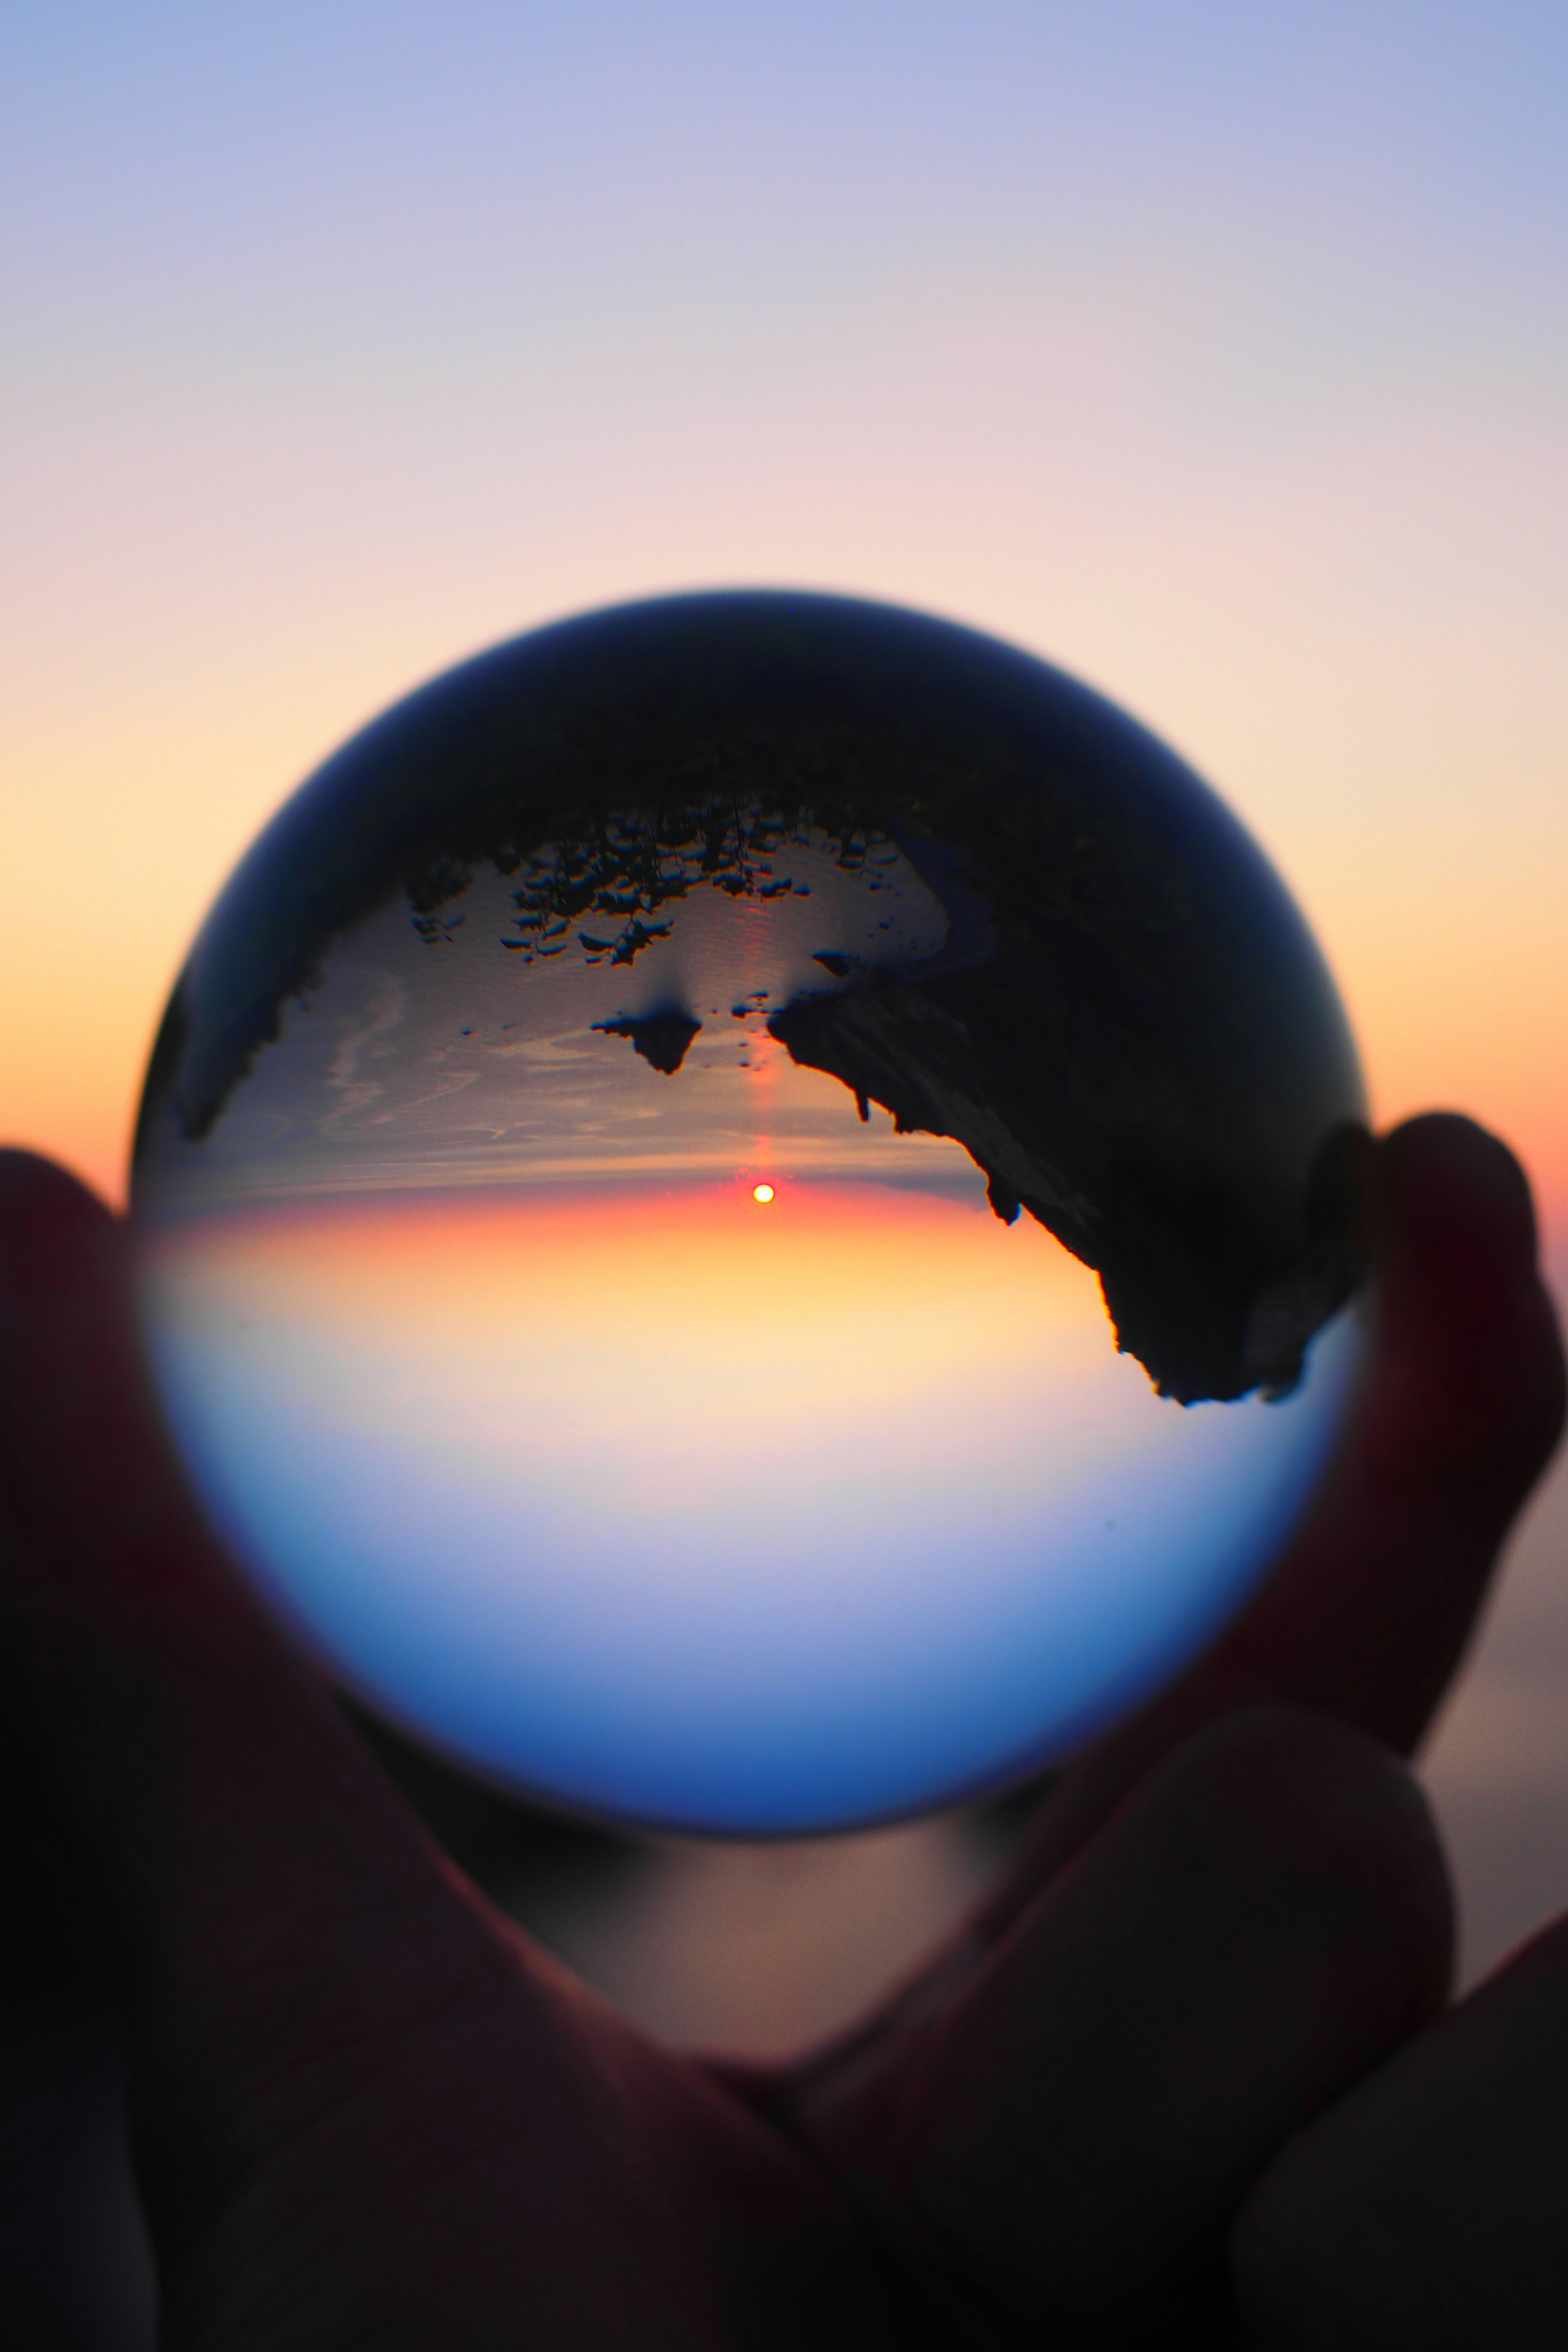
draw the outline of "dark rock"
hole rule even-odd
[[[594,1024],[596,1030],[630,1040],[636,1052],[657,1070],[672,1076],[680,1068],[692,1040],[702,1024],[681,1008],[665,1008],[641,1017],[625,1016]]]

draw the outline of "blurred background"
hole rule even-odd
[[[1315,0],[1291,9],[1244,0],[285,0],[224,9],[146,0],[11,0],[0,17],[0,236],[6,358],[0,445],[4,856],[13,880],[0,945],[0,1125],[121,1198],[131,1117],[160,1004],[209,897],[259,823],[331,746],[393,697],[469,650],[572,609],[693,585],[795,583],[913,603],[1017,640],[1105,689],[1172,740],[1255,828],[1315,922],[1352,1009],[1381,1121],[1437,1105],[1468,1108],[1514,1142],[1535,1177],[1556,1278],[1568,1283],[1568,604],[1567,16],[1549,0]],[[429,1781],[425,1800],[515,1906],[626,2004],[670,2034],[774,2047],[830,2021],[904,1960],[978,1883],[1003,1828],[951,1822],[822,1848],[621,1850],[494,1812],[491,1800]],[[1568,1491],[1560,1473],[1519,1538],[1491,1622],[1425,1761],[1461,1884],[1468,1976],[1568,1901]],[[92,2028],[12,2033],[3,2066],[25,2149],[79,2078],[69,2163],[100,2166],[105,2252],[65,2263],[107,2280],[135,2233],[121,2207]],[[59,2324],[58,2342],[128,2342],[124,2289]]]

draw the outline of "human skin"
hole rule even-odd
[[[183,1482],[146,1385],[131,1311],[125,1230],[68,1175],[24,1153],[0,1156],[0,1608],[8,1695],[109,1918],[128,2035],[132,2142],[159,2265],[165,2342],[201,2352],[786,2352],[1300,2347],[1520,2347],[1568,2336],[1568,1929],[1448,2011],[1451,1913],[1440,1852],[1421,1796],[1404,1766],[1458,1662],[1504,1534],[1556,1439],[1564,1409],[1562,1349],[1536,1265],[1528,1190],[1510,1155],[1467,1121],[1438,1116],[1400,1129],[1376,1153],[1377,1308],[1372,1362],[1350,1430],[1310,1513],[1258,1597],[1180,1682],[1076,1760],[976,1917],[861,2030],[790,2066],[766,2071],[701,2063],[651,2043],[554,1965],[453,1871],[384,1780],[317,1676],[238,1581]]]

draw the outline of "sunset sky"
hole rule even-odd
[[[963,1793],[1057,1751],[1191,1653],[1270,1555],[1320,1465],[1361,1349],[1349,1317],[1320,1335],[1304,1383],[1286,1400],[1177,1404],[1112,1344],[1096,1278],[1034,1219],[999,1220],[961,1146],[918,1150],[911,1181],[786,1173],[760,1199],[749,1174],[672,1180],[667,1171],[521,1182],[503,1191],[330,1195],[153,1228],[142,1250],[144,1300],[162,1396],[217,1526],[347,1677],[468,1759],[574,1803],[673,1824],[764,1831],[861,1823]]]
[[[139,1076],[163,996],[214,887],[279,797],[371,712],[452,659],[539,620],[649,592],[743,583],[831,587],[926,606],[1012,638],[1091,680],[1167,736],[1255,828],[1316,923],[1356,1021],[1380,1117],[1453,1103],[1495,1123],[1526,1157],[1568,1259],[1568,696],[1563,691],[1568,524],[1566,16],[1552,0],[1258,7],[1246,0],[981,0],[533,5],[279,0],[266,10],[13,0],[0,22],[0,151],[8,350],[0,462],[5,612],[3,1124],[119,1194]]]

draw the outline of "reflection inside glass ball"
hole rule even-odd
[[[976,1795],[1037,1768],[1167,1676],[1218,1627],[1289,1532],[1342,1419],[1358,1354],[1354,1199],[1363,1097],[1339,1002],[1300,918],[1258,851],[1191,772],[1111,706],[1025,655],[926,617],[826,598],[737,593],[634,605],[536,633],[440,678],[358,736],[283,808],[219,898],[174,992],[146,1085],[134,1184],[147,1344],[167,1415],[206,1508],[253,1579],[351,1689],[471,1768],[567,1808],[687,1829],[751,1834],[848,1827]]]

